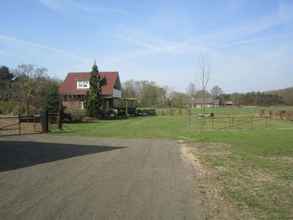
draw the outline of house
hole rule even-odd
[[[209,97],[205,98],[194,98],[192,101],[192,107],[199,108],[205,107],[208,108],[215,107],[219,107],[220,103],[220,100],[211,98]]]
[[[234,105],[233,101],[225,101],[224,104],[224,106],[231,106],[229,107],[233,106],[234,106]]]
[[[85,107],[86,96],[88,91],[90,87],[90,82],[89,82],[91,74],[90,72],[73,72],[68,74],[64,81],[59,88],[59,93],[62,97],[63,101],[63,106],[69,109],[84,109]],[[101,92],[103,103],[103,109],[107,110],[113,106],[116,100],[121,99],[122,95],[122,89],[120,80],[119,76],[119,72],[99,72],[98,74],[102,77],[106,78],[106,85],[102,87],[102,92]]]

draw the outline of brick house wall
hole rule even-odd
[[[84,109],[84,102],[82,101],[77,100],[73,101],[74,100],[70,101],[63,101],[63,106],[67,108],[67,109],[71,109],[76,110]]]

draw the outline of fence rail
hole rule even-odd
[[[40,133],[41,129],[41,127],[39,121],[35,117],[29,116],[11,116],[5,117],[1,116],[0,119],[0,136],[13,135],[31,134],[36,133]]]
[[[217,130],[238,129],[252,129],[258,127],[262,127],[267,128],[270,124],[270,118],[268,117],[246,116],[232,116],[210,117],[199,117],[195,115],[192,115],[188,117],[188,122],[187,122],[192,129],[201,130]]]

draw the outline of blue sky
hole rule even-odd
[[[101,70],[119,70],[122,81],[130,79],[141,80],[152,80],[180,91],[184,91],[189,83],[194,82],[199,88],[198,56],[203,53],[207,58],[211,68],[211,74],[210,87],[217,84],[227,92],[239,91],[264,90],[293,86],[293,0],[200,0],[173,1],[143,0],[139,1],[129,0],[120,1],[110,0],[2,0],[0,18],[0,65],[7,65],[14,68],[17,64],[28,63],[48,68],[51,75],[63,79],[69,71],[89,71],[95,58]]]

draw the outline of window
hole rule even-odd
[[[89,81],[85,80],[78,80],[77,83],[77,89],[89,89]]]

